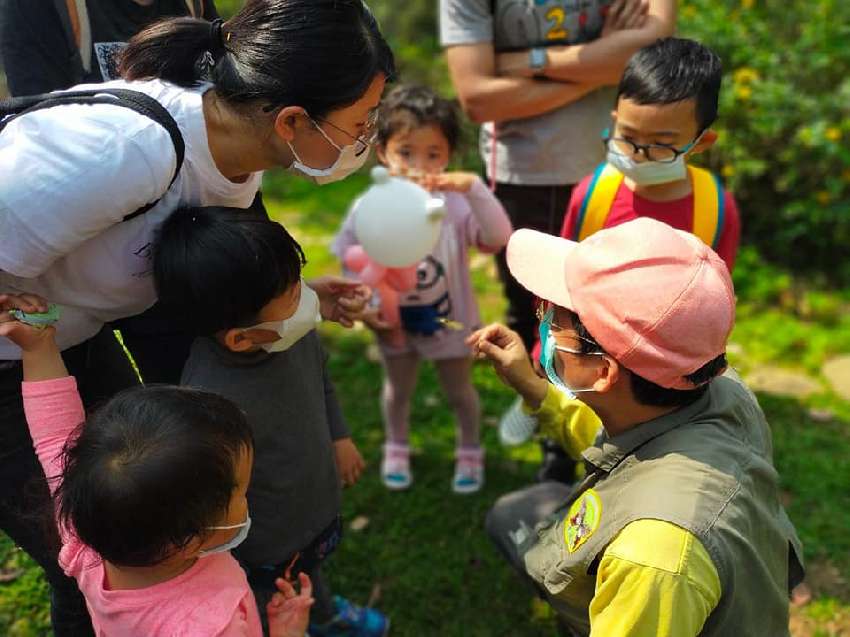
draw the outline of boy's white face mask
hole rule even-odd
[[[681,153],[671,162],[646,161],[636,162],[632,157],[617,150],[614,140],[609,140],[606,161],[639,186],[649,186],[680,181],[687,177],[686,153],[690,151],[700,140],[701,135],[681,149]]]
[[[281,338],[270,343],[261,344],[261,347],[268,352],[279,352],[287,350],[312,330],[321,322],[320,303],[318,295],[302,279],[300,297],[298,306],[292,316],[284,320],[266,322],[244,329],[248,330],[258,329],[276,332]]]

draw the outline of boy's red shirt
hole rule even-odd
[[[606,228],[615,226],[640,217],[649,217],[663,222],[675,228],[691,232],[693,225],[693,193],[680,199],[664,202],[654,202],[638,196],[623,183],[621,183],[604,226]],[[724,190],[725,203],[723,229],[716,251],[732,273],[740,239],[740,221],[739,212],[734,198],[728,191]],[[573,190],[560,233],[562,237],[572,239],[580,208],[592,176],[588,174]]]

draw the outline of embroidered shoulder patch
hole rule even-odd
[[[595,532],[599,525],[602,511],[602,503],[594,489],[588,489],[571,505],[564,522],[564,535],[567,548],[570,553],[574,552]]]

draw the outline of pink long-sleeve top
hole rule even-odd
[[[60,528],[61,546],[59,562],[66,574],[75,578],[86,600],[96,634],[100,637],[260,637],[262,633],[258,610],[244,572],[229,552],[214,554],[196,561],[187,571],[168,581],[144,588],[129,590],[110,590],[102,559],[93,549],[80,541],[71,529]],[[45,381],[23,383],[24,408],[35,448],[53,494],[61,471],[61,453],[65,443],[85,417],[75,379],[71,376]]]

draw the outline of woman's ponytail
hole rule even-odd
[[[226,23],[183,18],[169,19],[152,25],[130,40],[119,65],[120,74],[127,80],[161,79],[185,87],[196,85],[201,80],[210,81],[221,99],[233,105],[258,105],[267,109],[288,105],[300,105],[314,117],[322,117],[332,110],[352,104],[363,95],[378,73],[391,78],[395,71],[393,55],[364,0],[250,0]]]
[[[161,79],[185,87],[196,85],[202,78],[204,71],[204,58],[208,56],[212,63],[225,52],[221,20],[212,23],[202,20],[185,17],[164,20],[153,24],[139,33],[130,40],[121,57],[118,71],[127,80]]]

